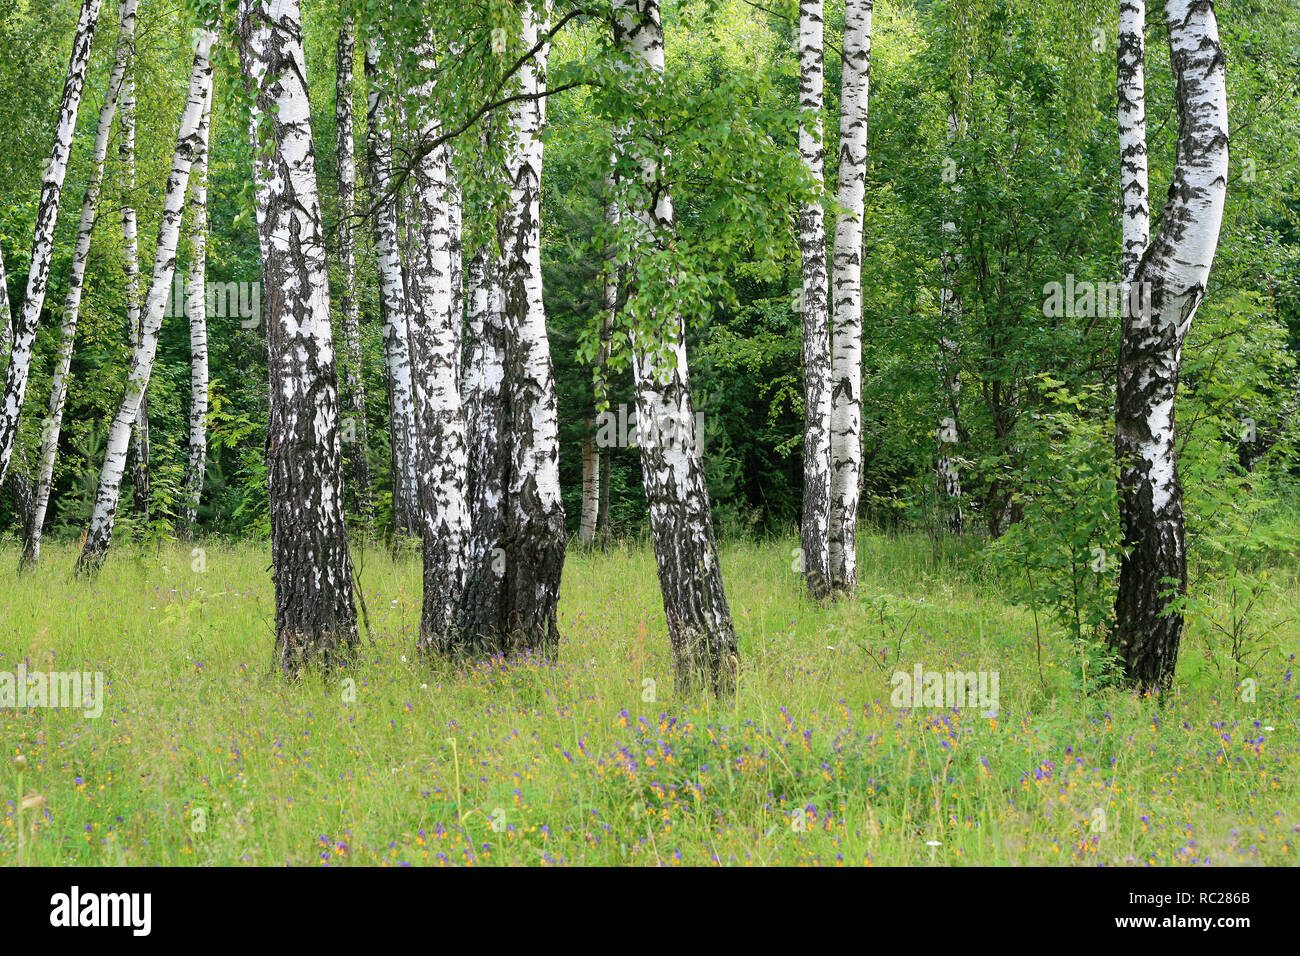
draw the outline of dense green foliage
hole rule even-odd
[[[1095,515],[1098,541],[1114,539],[1108,425],[1119,317],[1044,316],[1047,283],[1115,281],[1119,254],[1113,5],[1092,0],[880,0],[875,14],[865,252],[864,509],[876,525],[942,529],[934,477],[939,419],[954,416],[969,530],[999,534],[1018,519],[1052,523],[1052,507]],[[784,532],[797,518],[802,404],[794,211],[808,187],[796,157],[795,3],[752,4],[742,0],[683,0],[665,5],[668,76],[649,93],[630,86],[611,48],[606,6],[557,2],[548,117],[543,220],[546,299],[560,395],[561,463],[570,527],[577,527],[582,445],[595,415],[592,381],[606,248],[630,241],[628,228],[610,233],[602,218],[614,131],[631,112],[654,111],[678,209],[679,233],[643,302],[671,298],[688,314],[695,404],[703,413],[709,487],[724,534]],[[1228,59],[1233,171],[1219,255],[1187,349],[1179,411],[1194,560],[1208,560],[1215,532],[1247,498],[1272,508],[1294,502],[1296,447],[1295,349],[1300,341],[1300,261],[1297,62],[1300,13],[1288,0],[1223,0],[1218,7]],[[21,301],[34,208],[76,10],[74,0],[11,4],[0,18],[0,46],[22,54],[0,60],[0,227],[12,301]],[[73,382],[52,497],[51,530],[73,537],[84,527],[108,417],[121,392],[126,356],[118,209],[123,199],[112,148],[73,365]],[[499,158],[499,119],[479,115],[520,53],[512,5],[496,1],[431,7],[434,31],[457,42],[439,66],[438,106],[451,130],[467,199],[466,252],[485,242],[501,194],[490,173]],[[221,310],[210,316],[213,378],[212,451],[200,525],[205,533],[265,534],[265,331]],[[135,199],[147,264],[183,90],[196,4],[170,0],[141,8],[139,178]],[[211,189],[210,282],[251,283],[259,279],[243,86],[228,34],[219,58]],[[153,447],[153,528],[123,523],[124,532],[169,534],[187,452],[188,332],[180,318],[166,322],[149,394]],[[48,388],[76,206],[87,175],[88,133],[112,58],[115,5],[106,3],[81,116],[21,440],[31,454]],[[386,401],[376,282],[367,229],[358,233],[370,448],[347,451],[370,456],[382,530],[389,517]],[[334,219],[333,48],[346,3],[322,0],[304,5],[316,148],[327,219]],[[1159,11],[1148,22],[1148,103],[1153,195],[1169,180],[1176,123]],[[617,533],[638,534],[646,520],[635,448],[613,448],[612,516]],[[390,51],[410,48],[420,3],[374,1],[359,6],[361,27],[381,21]],[[827,182],[835,182],[841,6],[828,4]],[[940,323],[942,224],[951,219],[961,243],[953,279],[964,308],[959,326]],[[615,335],[612,411],[632,405],[626,330],[644,317],[622,314]],[[954,407],[942,385],[940,338],[953,343],[962,387]],[[1063,402],[1075,420],[1068,450],[1051,450]],[[1040,494],[1058,463],[1083,477]],[[505,30],[506,49],[492,53],[492,28]],[[365,84],[358,78],[355,108],[364,118]],[[9,501],[2,503],[0,523],[13,524]]]

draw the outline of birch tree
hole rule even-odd
[[[801,529],[802,567],[809,594],[819,599],[829,594],[830,572],[831,468],[831,352],[828,314],[825,219],[822,198],[824,174],[823,108],[824,92],[824,5],[822,0],[801,0],[799,8],[800,112],[799,137],[800,157],[814,184],[814,195],[803,203],[799,211],[799,242],[802,264],[802,287],[801,306],[804,374],[804,480]]]
[[[381,65],[382,51],[378,40],[371,36],[366,45],[365,68],[368,84],[367,143],[369,196],[379,288],[389,399],[393,521],[397,533],[419,534],[418,489],[414,455],[416,425],[409,345],[407,294],[400,253],[396,196],[392,173],[392,132],[388,122],[388,97]]]
[[[596,525],[599,503],[600,473],[600,459],[594,436],[595,419],[589,418],[584,421],[584,433],[582,456],[582,469],[581,504],[578,542],[585,549],[592,547],[595,541]]]
[[[44,304],[51,262],[55,227],[100,6],[100,0],[83,0],[81,7],[55,129],[54,142],[42,176],[42,190],[37,210],[26,290],[10,348],[10,360],[6,369],[3,397],[0,401],[0,484],[4,481],[14,451],[20,415],[25,398],[39,318]]]
[[[347,444],[351,445],[345,457],[347,482],[355,496],[363,523],[369,528],[373,523],[373,505],[368,450],[369,444],[360,332],[360,304],[357,292],[354,229],[356,178],[353,101],[353,76],[355,56],[354,21],[349,15],[338,31],[335,79],[336,159],[338,198],[337,237],[338,263],[343,276],[340,299],[341,331],[344,345],[343,386]]]
[[[84,193],[79,224],[70,267],[60,332],[60,341],[51,380],[51,388],[47,414],[42,425],[37,477],[32,493],[33,514],[26,530],[21,566],[33,566],[39,559],[44,522],[48,506],[68,387],[68,379],[73,353],[86,271],[102,186],[109,139],[121,92],[127,63],[128,45],[133,35],[137,0],[122,0],[119,7],[119,42],[107,89],[99,111],[92,151],[90,176]]]
[[[608,513],[609,453],[608,444],[592,440],[596,421],[588,421],[583,453],[582,507],[579,542],[586,547],[593,547],[598,529],[603,529],[607,537]],[[595,412],[598,416],[608,411],[609,363],[611,351],[613,325],[617,315],[619,286],[617,243],[611,239],[606,244],[604,268],[602,274],[602,299],[599,349],[593,376]],[[615,195],[615,184],[612,175],[608,179],[608,193],[604,205],[605,222],[611,236],[617,234],[620,218]]]
[[[463,331],[465,320],[465,283],[463,253],[464,249],[463,233],[464,229],[464,199],[457,167],[456,153],[450,141],[446,144],[446,165],[448,172],[447,198],[450,242],[451,296],[451,323],[457,334],[458,350],[463,354]],[[462,370],[458,355],[454,371],[456,387],[460,388]]]
[[[497,639],[502,650],[515,654],[527,648],[553,655],[559,639],[556,607],[566,544],[565,516],[561,497],[556,388],[542,296],[540,210],[543,149],[540,135],[545,119],[546,68],[549,44],[543,43],[539,52],[518,70],[518,89],[527,98],[514,101],[508,109],[510,138],[505,155],[509,197],[500,235],[502,300],[506,331],[507,448],[511,458],[506,493],[506,535],[498,546],[503,549],[506,579],[504,616],[497,626]],[[549,27],[549,4],[535,0],[521,5],[522,48],[532,49]]]
[[[829,542],[830,582],[834,591],[852,593],[856,588],[856,525],[862,464],[861,429],[862,407],[862,256],[865,204],[869,86],[873,0],[846,0],[843,49],[838,182],[838,214],[835,231],[832,280],[833,302],[831,417],[831,500]]]
[[[13,337],[12,318],[7,286],[7,279],[4,265],[3,250],[0,246],[0,357],[8,359]]]
[[[207,418],[209,399],[209,363],[206,303],[207,197],[208,162],[213,91],[209,88],[201,120],[201,127],[192,175],[190,202],[191,230],[191,261],[185,284],[185,309],[190,331],[191,397],[189,420],[189,441],[181,520],[183,537],[192,535],[196,526],[206,473],[207,439]]]
[[[453,619],[463,581],[467,526],[466,497],[467,456],[464,418],[459,389],[461,334],[454,303],[452,263],[452,193],[448,149],[427,150],[415,164],[413,190],[418,236],[408,268],[413,306],[409,329],[417,412],[417,440],[416,459],[423,527],[424,588],[419,647],[446,653],[454,647]],[[431,109],[436,78],[432,41],[425,40],[417,54],[417,67],[422,79],[416,91],[420,136],[431,139],[437,136],[440,124]]]
[[[77,566],[78,572],[93,575],[99,570],[109,550],[132,429],[151,374],[166,304],[176,266],[176,253],[186,194],[194,158],[202,148],[200,138],[207,133],[202,120],[210,95],[214,72],[209,57],[216,33],[204,27],[195,32],[195,50],[186,103],[181,116],[172,166],[166,185],[164,207],[155,253],[152,278],[141,315],[142,337],[130,360],[125,391],[111,424],[90,523]]]
[[[1228,171],[1228,128],[1225,62],[1213,6],[1200,0],[1165,0],[1164,11],[1178,114],[1176,165],[1159,230],[1133,270],[1130,287],[1149,293],[1150,309],[1133,308],[1134,296],[1129,297],[1123,321],[1116,404],[1116,440],[1120,477],[1120,511],[1123,547],[1112,645],[1123,660],[1125,676],[1132,685],[1149,690],[1167,689],[1173,680],[1182,628],[1182,615],[1171,605],[1176,595],[1186,592],[1187,570],[1182,490],[1176,457],[1176,397],[1183,344],[1206,287],[1222,223]],[[1125,174],[1125,258],[1129,262],[1140,238],[1139,193],[1128,170]],[[1137,73],[1129,66],[1126,92],[1121,98],[1121,123],[1128,141],[1135,139]],[[1131,11],[1125,21],[1131,24],[1126,64],[1141,63],[1130,42],[1138,21]],[[1125,149],[1126,164],[1133,155]]]
[[[465,648],[478,654],[498,651],[497,635],[506,611],[505,553],[501,545],[506,536],[505,490],[509,472],[509,455],[505,438],[507,414],[505,388],[506,329],[501,299],[498,265],[492,250],[494,238],[485,240],[470,257],[466,270],[467,301],[465,362],[462,383],[468,438],[468,472],[467,493],[469,520],[464,582],[456,615],[456,633]]]
[[[1117,95],[1121,161],[1122,283],[1131,282],[1150,239],[1148,167],[1145,106],[1145,0],[1120,0],[1117,45]]]
[[[660,155],[654,147],[663,138],[639,110],[622,137],[619,149],[636,171],[624,185],[621,207],[635,228],[636,242],[628,268],[628,310],[633,314],[632,359],[644,484],[678,691],[688,693],[699,676],[719,695],[733,691],[738,667],[738,649],[721,575],[690,390],[683,314],[669,303],[641,300],[642,284],[652,282],[650,255],[661,261],[669,254],[675,230],[673,206]],[[662,85],[665,66],[663,28],[658,0],[612,0],[615,45],[629,60],[632,82],[651,97]]]
[[[938,364],[940,384],[946,413],[939,421],[935,434],[938,446],[936,482],[941,511],[948,530],[959,535],[964,529],[961,476],[955,447],[960,437],[959,412],[961,350],[957,337],[962,318],[963,306],[959,282],[961,260],[960,237],[955,219],[945,219],[940,238],[940,265],[942,276],[939,306],[939,346]],[[955,198],[962,190],[957,182],[955,163],[948,157],[942,178],[947,192],[945,203],[951,214]],[[947,141],[951,147],[961,134],[961,124],[955,102],[948,116]]]
[[[127,313],[127,336],[133,350],[139,347],[142,328],[138,239],[138,219],[135,207],[136,167],[135,19],[133,14],[125,28],[126,62],[121,99],[121,131],[119,150],[124,199],[120,212],[123,241],[123,264]],[[133,427],[131,450],[133,493],[133,509],[140,517],[147,517],[149,488],[148,461],[149,460],[147,394],[142,397]]]
[[[597,408],[608,412],[610,389],[610,365],[612,354],[613,332],[618,313],[621,278],[617,242],[612,239],[607,245],[602,300],[603,313],[595,383],[595,396]],[[600,535],[602,549],[608,551],[611,532],[610,500],[612,481],[611,447],[607,443],[599,451],[597,529]],[[609,194],[605,207],[606,224],[612,237],[617,234],[621,220],[614,180],[609,176]]]
[[[336,365],[330,315],[328,267],[316,175],[300,11],[297,0],[239,0],[238,25],[242,69],[253,100],[253,123],[268,133],[254,160],[269,349],[270,409],[267,459],[269,478],[272,564],[276,599],[276,660],[281,671],[292,678],[313,665],[329,670],[351,655],[358,644],[352,566],[347,543]]]

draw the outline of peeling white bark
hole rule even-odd
[[[465,578],[456,620],[458,637],[467,649],[479,653],[495,653],[500,649],[498,636],[506,613],[504,542],[506,531],[504,502],[510,455],[507,446],[506,424],[505,367],[506,331],[501,299],[498,266],[490,248],[482,245],[472,256],[467,267],[468,307],[464,374],[462,380],[468,439],[468,504],[470,515]]]
[[[213,91],[209,89],[202,115],[198,149],[193,166],[190,201],[192,258],[185,285],[185,302],[190,334],[191,370],[191,400],[189,418],[189,447],[181,519],[183,535],[192,535],[196,526],[205,479],[207,442],[206,422],[209,400],[209,366],[206,304],[207,194],[209,144]]]
[[[1151,288],[1151,314],[1125,311],[1117,389],[1116,440],[1120,474],[1120,512],[1124,547],[1112,644],[1123,658],[1127,680],[1140,688],[1162,690],[1172,683],[1182,628],[1181,615],[1169,612],[1169,579],[1175,580],[1174,591],[1186,590],[1187,572],[1182,492],[1176,459],[1175,406],[1183,343],[1204,293],[1221,229],[1228,172],[1228,129],[1225,62],[1213,6],[1203,0],[1165,0],[1165,12],[1179,121],[1176,168],[1157,234],[1130,279]],[[1137,211],[1126,219],[1126,242],[1140,225]],[[1139,198],[1130,188],[1125,200]],[[1137,80],[1130,79],[1130,96]]]
[[[44,520],[46,516],[68,387],[68,378],[93,231],[96,221],[110,134],[122,87],[127,64],[127,46],[133,37],[137,0],[122,0],[119,10],[120,26],[118,49],[105,96],[99,111],[91,161],[91,174],[84,194],[77,237],[74,247],[63,311],[59,348],[56,355],[47,414],[42,426],[37,478],[33,491],[33,513],[24,543],[23,565],[34,565],[39,559]]]
[[[0,483],[4,481],[14,450],[21,411],[26,393],[37,329],[47,290],[56,221],[100,6],[100,0],[83,0],[63,90],[51,153],[43,175],[41,196],[38,205],[26,291],[17,325],[13,332],[9,363],[6,369],[3,395],[0,399]]]
[[[831,401],[831,350],[828,317],[825,217],[822,198],[824,174],[823,110],[824,102],[824,32],[822,0],[801,0],[799,7],[800,110],[799,143],[801,159],[815,184],[817,195],[799,210],[799,241],[802,263],[802,345],[805,379],[804,462],[801,537],[803,570],[808,591],[814,598],[824,598],[830,590],[831,447],[832,406]]]
[[[135,25],[134,11],[125,31],[126,67],[121,103],[121,122],[122,132],[119,145],[119,159],[123,171],[125,200],[120,211],[124,250],[125,297],[127,304],[127,338],[133,350],[139,348],[143,333],[141,311],[138,222],[135,206],[136,170]],[[133,489],[133,509],[138,517],[147,519],[149,504],[149,447],[147,393],[142,397],[133,427],[130,459]]]
[[[335,668],[355,650],[357,638],[352,566],[347,544],[336,362],[331,323],[328,264],[318,189],[300,11],[297,0],[239,0],[238,28],[244,77],[256,103],[253,122],[269,126],[268,143],[255,154],[263,283],[266,291],[270,404],[267,459],[269,477],[272,565],[276,599],[276,662],[283,673],[295,677],[308,667]]]
[[[347,480],[355,496],[361,519],[367,529],[373,529],[373,505],[368,454],[369,442],[360,330],[361,319],[356,284],[356,261],[354,233],[356,174],[353,103],[353,76],[355,55],[354,20],[348,16],[339,30],[336,47],[335,98],[337,179],[338,183],[338,258],[342,276],[342,291],[340,297],[341,330],[344,346],[343,377],[344,406],[351,425],[352,442],[345,450]]]
[[[411,294],[410,337],[417,412],[417,470],[424,527],[424,579],[420,647],[446,653],[456,645],[453,620],[464,581],[468,516],[466,508],[467,453],[465,427],[458,382],[461,353],[461,328],[454,304],[451,174],[446,150],[436,149],[421,156],[414,170],[413,193],[419,232],[409,267]],[[431,40],[424,43],[418,52],[417,68],[422,79],[416,90],[421,137],[435,139],[441,126],[427,105],[433,98],[436,71]]]
[[[1129,282],[1150,239],[1148,167],[1146,135],[1144,57],[1145,0],[1120,0],[1119,12],[1117,68],[1118,117],[1121,157],[1122,276],[1125,283]]]
[[[502,627],[503,650],[514,653],[528,648],[553,655],[559,640],[556,606],[566,543],[565,518],[560,489],[557,396],[542,294],[540,219],[543,148],[540,134],[545,121],[545,96],[536,95],[533,99],[515,101],[509,108],[510,140],[505,153],[509,200],[501,228],[501,273],[506,333],[508,452],[512,457],[506,488],[506,536],[504,541],[507,607]],[[522,49],[531,49],[549,27],[549,3],[535,0],[521,5]],[[527,94],[544,93],[549,45],[544,43],[539,53],[518,71],[518,89]]]
[[[414,535],[419,534],[418,480],[415,461],[416,423],[409,343],[408,299],[400,255],[396,196],[392,194],[392,133],[388,124],[386,83],[380,73],[381,49],[378,39],[372,36],[366,44],[365,67],[368,84],[367,146],[370,172],[369,184],[375,252],[380,288],[380,301],[389,395],[393,514],[396,531]]]
[[[679,313],[656,318],[660,341],[648,341],[646,335],[634,334],[632,343],[639,440],[652,534],[679,692],[688,692],[700,675],[717,695],[732,692],[738,667],[738,649],[722,581],[689,384],[684,317]],[[630,184],[623,209],[636,223],[640,242],[646,247],[671,243],[675,227],[672,199],[657,156],[643,145],[660,139],[663,132],[652,127],[635,128],[646,121],[638,117],[618,145],[636,158],[641,181]],[[656,96],[665,70],[663,30],[658,0],[612,0],[615,42],[628,57],[648,96]],[[636,297],[637,261],[629,264],[629,297]]]
[[[832,287],[833,309],[831,415],[831,499],[829,541],[830,580],[833,590],[851,594],[856,588],[856,525],[862,469],[861,425],[862,331],[862,258],[868,130],[868,110],[873,0],[847,0],[843,44],[838,187],[838,214],[834,242]]]
[[[142,337],[130,360],[125,393],[111,424],[93,512],[77,569],[91,574],[99,569],[109,549],[133,425],[150,378],[165,308],[176,265],[176,252],[188,182],[202,131],[202,116],[210,94],[213,70],[208,56],[216,35],[210,28],[197,31],[194,58],[187,101],[182,114],[173,161],[166,188],[164,207],[155,253],[153,275],[142,313]]]

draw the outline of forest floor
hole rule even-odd
[[[743,661],[735,700],[675,699],[653,557],[644,545],[568,557],[560,609],[559,661],[490,662],[463,670],[418,664],[412,648],[420,610],[420,561],[368,550],[357,563],[370,621],[359,662],[336,681],[289,685],[270,673],[274,601],[265,546],[223,543],[118,548],[93,586],[70,576],[75,550],[51,542],[37,573],[0,582],[0,672],[100,671],[105,679],[102,716],[55,708],[0,708],[0,864],[677,864],[1295,864],[1300,858],[1300,697],[1293,674],[1300,633],[1300,567],[1284,568],[1273,597],[1253,615],[1278,625],[1276,645],[1256,669],[1257,699],[1244,702],[1230,664],[1205,631],[1186,634],[1176,687],[1162,706],[1117,690],[1086,688],[1072,642],[1006,599],[978,557],[944,555],[920,537],[863,538],[859,597],[824,608],[803,599],[789,541],[726,544],[721,555]],[[996,706],[895,707],[892,674],[922,670],[998,672]],[[0,548],[0,568],[13,569],[18,553]],[[12,756],[28,758],[20,780]]]

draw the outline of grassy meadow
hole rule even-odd
[[[563,865],[1295,864],[1300,836],[1300,724],[1293,655],[1300,647],[1300,571],[1284,567],[1276,591],[1257,613],[1277,625],[1275,649],[1257,666],[1257,700],[1244,702],[1207,629],[1189,627],[1174,692],[1162,706],[1117,690],[1088,688],[1077,649],[1030,610],[1012,606],[977,553],[938,550],[923,537],[863,536],[858,598],[823,607],[805,599],[791,560],[794,540],[723,544],[722,561],[741,648],[742,676],[735,701],[675,698],[652,552],[626,544],[608,554],[569,552],[560,602],[560,659],[425,666],[412,653],[420,606],[420,560],[375,549],[356,555],[369,623],[359,659],[336,680],[289,685],[270,672],[274,599],[265,547],[209,540],[200,547],[121,545],[93,585],[72,578],[75,550],[51,542],[35,574],[16,577],[17,550],[0,548],[0,672],[90,670],[106,675],[103,716],[52,708],[0,709],[0,863],[104,865]],[[999,672],[998,709],[892,707],[891,673],[924,669]]]

